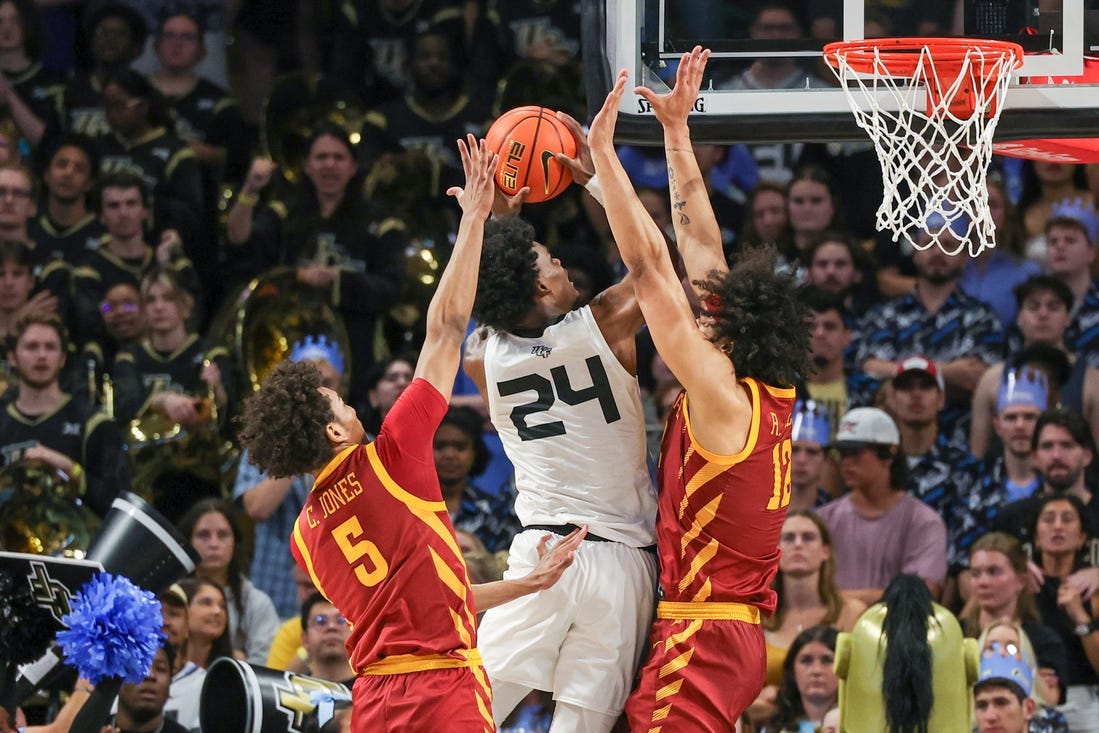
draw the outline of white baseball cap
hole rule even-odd
[[[893,419],[881,409],[870,407],[860,407],[848,411],[842,419],[832,442],[833,447],[876,445],[899,445],[899,431]]]

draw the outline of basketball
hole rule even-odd
[[[569,128],[556,117],[555,111],[539,106],[526,106],[513,109],[500,116],[489,129],[485,137],[488,147],[500,155],[495,179],[497,186],[508,195],[513,195],[525,186],[530,186],[530,193],[526,201],[530,203],[544,202],[556,197],[568,187],[572,180],[570,171],[552,156],[556,153],[562,153],[569,157],[576,156],[576,142]]]

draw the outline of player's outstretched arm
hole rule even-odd
[[[594,297],[589,304],[605,338],[623,361],[623,365],[632,373],[636,373],[636,357],[633,340],[644,321],[635,296],[632,277],[628,274],[620,281],[613,284]],[[574,159],[559,152],[554,157],[571,172],[574,182],[584,187],[602,209],[604,205],[601,188],[595,173],[594,163],[587,135],[578,121],[566,113],[559,111],[555,115],[569,130],[575,141],[577,153]],[[624,344],[629,354],[621,353]]]
[[[470,134],[465,141],[457,140],[465,175],[465,187],[451,187],[446,193],[456,199],[462,209],[462,215],[453,252],[440,280],[427,312],[425,341],[417,363],[415,376],[427,380],[449,401],[460,358],[460,348],[470,316],[476,292],[485,221],[492,207],[495,189],[493,176],[499,157],[489,150],[484,140],[478,141]]]
[[[521,578],[497,581],[472,586],[474,605],[478,612],[484,611],[522,596],[548,588],[556,583],[567,568],[572,564],[575,552],[588,532],[586,525],[566,536],[547,551],[546,546],[553,535],[543,535],[538,547],[539,563],[526,575]]]
[[[647,100],[663,127],[673,222],[678,246],[690,280],[705,279],[714,269],[723,272],[727,269],[719,227],[711,206],[707,189],[693,150],[688,123],[688,118],[698,97],[710,51],[697,46],[690,52],[684,54],[677,69],[675,85],[668,93],[658,94],[647,87],[637,86],[634,91]]]
[[[615,85],[591,126],[589,138],[597,173],[602,182],[610,225],[624,262],[635,280],[635,292],[656,347],[674,374],[689,391],[694,387],[702,393],[713,380],[707,376],[707,369],[729,370],[730,362],[700,333],[679,277],[675,271],[662,235],[640,202],[614,150],[613,137],[619,101],[624,91],[628,74],[624,69],[619,73]]]

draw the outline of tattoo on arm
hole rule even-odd
[[[682,197],[680,193],[674,171],[670,165],[668,171],[669,186],[673,201],[672,204],[673,209],[679,216],[681,225],[686,225],[690,224],[690,219],[685,210],[686,202]]]

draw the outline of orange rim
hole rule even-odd
[[[859,73],[874,74],[879,60],[891,76],[910,76],[916,72],[923,49],[929,50],[937,72],[948,74],[959,69],[972,52],[980,50],[985,57],[1006,56],[1015,57],[1010,69],[1019,68],[1023,62],[1023,48],[1018,44],[1006,41],[960,38],[878,38],[830,43],[824,46],[823,55],[826,62],[835,69],[839,69],[839,58],[843,57],[850,68]]]

